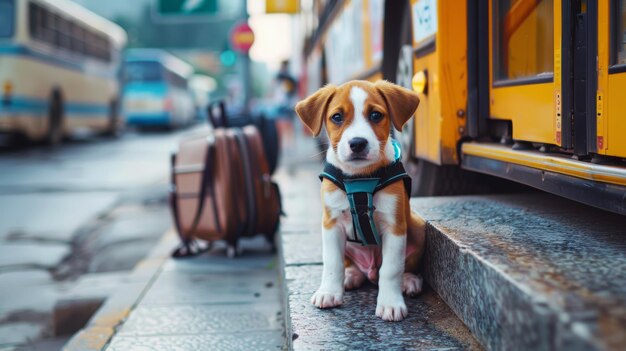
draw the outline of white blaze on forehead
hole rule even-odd
[[[363,117],[365,115],[363,114],[365,105],[365,101],[368,95],[362,88],[356,86],[352,86],[350,93],[350,99],[354,107],[354,111],[355,119],[359,116]]]
[[[354,117],[352,122],[344,132],[339,143],[344,143],[349,153],[349,148],[348,141],[358,137],[367,139],[371,151],[377,153],[379,149],[379,143],[375,133],[370,124],[369,124],[365,115],[365,101],[368,96],[367,92],[363,89],[357,86],[353,86],[350,91],[350,99],[353,105],[354,111]]]

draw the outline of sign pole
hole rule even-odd
[[[252,86],[251,67],[251,63],[249,54],[249,50],[243,53],[242,70],[244,90],[244,113],[249,114],[251,106],[250,105],[252,97]],[[247,0],[242,0],[243,4],[242,8],[243,14],[243,18],[247,23],[249,19],[247,8]]]

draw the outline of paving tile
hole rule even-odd
[[[216,243],[217,248],[211,252],[193,258],[189,258],[178,260],[168,260],[164,267],[164,271],[189,272],[225,272],[233,272],[231,273],[250,270],[275,270],[277,265],[276,256],[269,253],[270,247],[264,243],[263,251],[257,251],[244,247],[244,251],[242,255],[234,259],[227,257],[224,250],[225,246],[220,243]]]
[[[43,239],[70,242],[78,229],[84,224],[86,219],[94,218],[114,204],[117,198],[117,193],[102,192],[70,193],[56,193],[52,196],[43,196],[39,194],[0,195],[0,238],[5,238],[10,234],[12,238],[27,239],[38,238]],[[38,171],[34,173],[42,173]]]
[[[12,323],[0,326],[0,349],[5,346],[28,344],[29,340],[37,339],[44,332],[45,328],[43,325],[31,323]]]
[[[169,335],[145,337],[130,337],[120,336],[115,338],[106,350],[111,351],[146,350],[173,351],[215,350],[232,351],[257,351],[283,350],[285,346],[284,336],[274,332],[265,332],[263,333],[240,333],[216,335],[215,334],[205,335]]]
[[[70,246],[65,244],[41,243],[9,243],[3,242],[0,246],[0,269],[14,269],[18,267],[30,267],[53,268],[57,266],[71,251]]]
[[[36,284],[30,285],[10,285],[0,287],[0,320],[17,312],[26,311],[35,313],[48,314],[52,310],[55,303],[62,295],[57,286],[53,284],[47,284],[45,283],[40,285]]]
[[[322,237],[321,233],[312,234],[286,235],[282,237],[284,256],[285,264],[288,266],[292,265],[311,264],[322,264]]]
[[[121,241],[97,250],[89,263],[87,271],[90,273],[98,273],[122,271],[131,271],[142,256],[137,253],[148,253],[156,245],[157,241],[154,237],[141,240]]]
[[[293,350],[317,350],[321,349],[344,350],[453,350],[480,349],[480,345],[475,341],[467,329],[441,299],[433,291],[427,291],[416,298],[405,300],[409,311],[409,316],[401,322],[385,322],[375,316],[376,299],[378,288],[372,285],[367,285],[355,291],[345,292],[343,307],[321,311],[310,303],[310,297],[318,286],[322,266],[287,267],[287,282],[289,289],[290,316],[294,335]]]
[[[0,286],[6,287],[11,286],[13,287],[18,286],[31,286],[47,284],[51,284],[53,280],[50,274],[47,270],[41,269],[27,269],[29,270],[10,271],[0,272]]]
[[[280,290],[277,283],[277,275],[275,271],[258,270],[233,273],[189,273],[183,274],[175,272],[164,272],[160,275],[141,302],[146,305],[183,304],[205,304],[246,303],[272,301],[277,301],[280,295]]]
[[[312,295],[315,290],[319,287],[321,281],[322,265],[309,267],[297,266],[285,267],[285,278],[289,295],[300,295],[298,294]]]
[[[224,304],[219,306],[194,304],[190,305],[155,306],[141,306],[135,309],[118,334],[120,336],[137,336],[160,335],[223,333],[283,330],[282,306],[279,302],[271,303],[248,305],[234,305]]]
[[[159,236],[172,226],[172,222],[169,208],[166,206],[151,208],[143,208],[143,211],[135,211],[134,213],[117,215],[113,219],[108,225],[104,227],[93,245],[97,249],[120,243],[124,244],[129,241],[143,239],[147,241]]]

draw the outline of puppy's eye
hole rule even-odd
[[[383,114],[377,111],[373,111],[369,114],[369,118],[372,122],[376,123],[380,122],[383,118]]]
[[[339,113],[337,113],[331,116],[331,121],[336,124],[341,124],[343,121],[343,115]]]

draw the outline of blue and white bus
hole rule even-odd
[[[173,128],[190,124],[194,121],[195,111],[191,90],[189,88],[189,79],[194,71],[192,66],[163,50],[155,49],[131,49],[125,54],[123,100],[123,109],[127,125],[142,127],[160,127]]]
[[[68,0],[0,0],[0,114],[0,132],[22,134],[33,140],[43,140],[50,144],[57,144],[66,136],[78,129],[89,129],[102,132],[115,133],[121,125],[118,116],[119,105],[121,52],[127,40],[126,32],[115,24]]]

